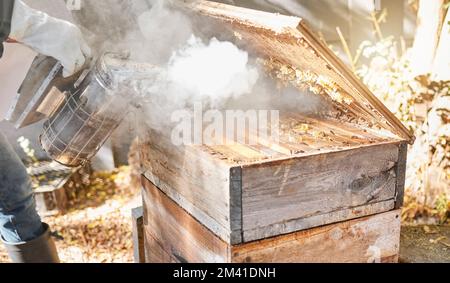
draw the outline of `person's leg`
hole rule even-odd
[[[40,218],[36,210],[36,206],[30,180],[25,167],[3,134],[0,132],[0,231],[3,241],[14,244],[33,240],[40,236],[45,232]]]
[[[30,178],[28,175],[25,167],[11,146],[7,141],[4,135],[0,132],[0,239],[4,244],[13,263],[58,263],[59,259],[55,245],[52,239],[49,227],[44,223],[42,223],[37,211]]]

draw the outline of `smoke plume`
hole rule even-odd
[[[229,42],[221,42],[215,38],[211,39],[209,43],[203,43],[201,39],[192,36],[189,40],[186,46],[176,52],[171,58],[168,65],[168,80],[176,85],[182,92],[191,93],[194,100],[209,100],[213,106],[216,106],[225,100],[231,98],[237,98],[244,94],[251,93],[258,79],[259,75],[257,69],[249,64],[248,53],[238,49],[236,46]]]
[[[129,60],[155,66],[158,72],[149,72],[149,76],[143,78],[142,73],[134,80],[128,77],[124,87],[136,94],[133,98],[133,103],[138,109],[130,116],[137,120],[135,129],[144,134],[150,129],[161,131],[170,136],[171,122],[171,114],[175,111],[183,109],[191,111],[194,104],[200,102],[205,106],[206,111],[208,107],[220,110],[231,109],[264,109],[294,111],[306,114],[316,114],[327,108],[316,95],[305,93],[301,93],[296,89],[285,87],[281,88],[259,68],[256,58],[249,51],[240,49],[232,42],[224,40],[219,31],[216,36],[209,34],[215,26],[206,24],[199,28],[188,15],[172,7],[171,1],[154,0],[150,1],[120,1],[114,0],[109,3],[107,22],[104,16],[96,18],[93,12],[89,12],[90,18],[84,17],[84,27],[94,26],[95,30],[87,31],[99,55],[104,51],[129,52]],[[97,1],[88,0],[88,6],[102,16],[104,11],[96,10]],[[208,35],[202,32],[206,25],[208,30]],[[133,128],[126,124],[123,129]]]

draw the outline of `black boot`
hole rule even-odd
[[[59,263],[59,258],[57,252],[56,247],[51,237],[50,232],[49,226],[43,222],[45,232],[39,237],[33,240],[32,241],[14,244],[8,243],[4,241],[3,242],[13,263]]]

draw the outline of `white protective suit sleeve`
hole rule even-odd
[[[91,57],[91,50],[84,40],[81,32],[78,27],[69,22],[51,17],[45,13],[36,10],[31,8],[21,1],[19,0],[15,2],[11,24],[11,31],[9,37],[14,40],[28,46],[37,52],[54,58],[61,62],[64,68],[64,77],[70,76],[82,68],[87,58]]]

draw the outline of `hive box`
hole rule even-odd
[[[145,245],[141,253],[145,253],[145,262],[150,263],[300,263],[361,263],[398,262],[400,235],[400,209],[372,216],[311,229],[244,244],[232,245],[224,241],[204,226],[156,187],[148,181],[144,181],[144,233]]]
[[[294,156],[287,158],[246,163],[242,165],[234,164],[228,160],[221,160],[218,156],[223,155],[250,154],[252,149],[224,149],[220,152],[212,152],[202,148],[181,149],[177,148],[164,149],[164,145],[148,144],[143,152],[144,166],[151,169],[146,172],[144,179],[148,179],[179,205],[227,243],[239,244],[337,222],[344,221],[397,209],[402,206],[406,147],[403,143],[393,142],[331,152]]]
[[[195,18],[206,19],[222,27],[225,37],[235,37],[236,44],[241,45],[259,58],[268,74],[282,84],[289,84],[303,91],[312,92],[332,106],[328,114],[317,117],[306,117],[294,112],[282,113],[280,120],[280,143],[260,138],[255,145],[240,144],[209,146],[193,146],[177,147],[160,133],[149,132],[149,139],[141,145],[141,158],[146,183],[147,179],[190,215],[228,245],[237,245],[334,223],[341,222],[395,210],[402,207],[406,161],[407,144],[413,142],[414,137],[401,123],[305,25],[301,19],[251,10],[205,1],[197,1],[183,6]],[[147,218],[147,229],[154,228]],[[153,204],[149,201],[145,204],[149,207]]]

